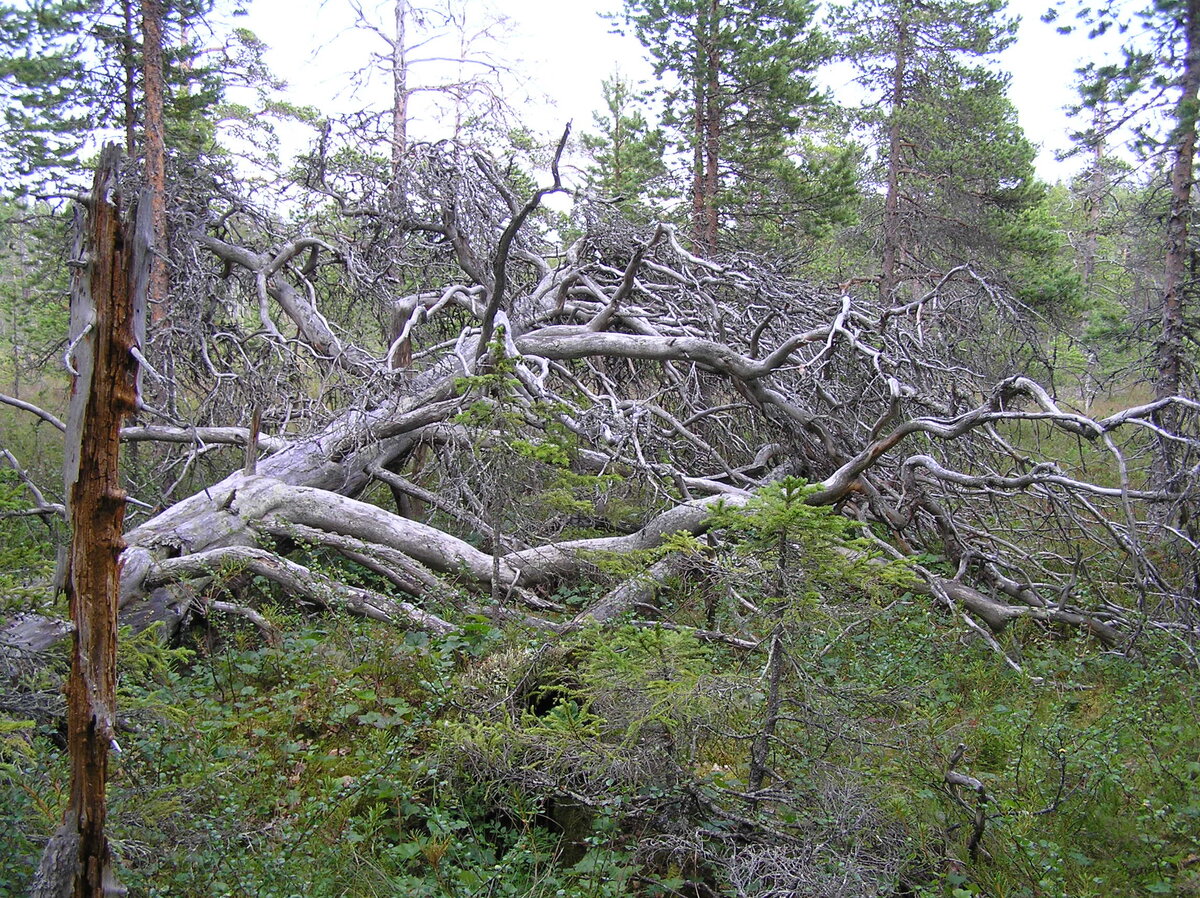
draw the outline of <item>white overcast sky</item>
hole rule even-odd
[[[557,133],[568,120],[574,120],[576,131],[590,129],[593,111],[601,106],[600,83],[616,70],[639,79],[651,75],[642,47],[632,38],[615,35],[598,13],[620,9],[621,0],[504,0],[503,11],[512,28],[500,52],[527,81],[528,96],[516,98],[524,122],[541,131]],[[370,97],[347,95],[350,74],[365,64],[370,53],[383,47],[379,40],[349,31],[353,17],[347,0],[251,0],[249,18],[241,20],[272,48],[266,57],[273,71],[288,81],[291,99],[327,109],[349,109],[364,105]],[[1012,73],[1011,95],[1028,136],[1041,148],[1038,165],[1041,176],[1052,181],[1068,176],[1078,167],[1078,162],[1056,163],[1055,153],[1069,146],[1068,123],[1062,108],[1073,100],[1074,71],[1097,47],[1084,39],[1062,37],[1040,20],[1049,0],[1010,0],[1010,13],[1021,17],[1020,40],[1003,56],[1003,65]],[[473,10],[481,12],[490,5],[486,0],[470,0]],[[389,3],[379,3],[384,22]],[[363,5],[373,10],[376,0],[364,0]],[[377,94],[381,105],[387,94]]]

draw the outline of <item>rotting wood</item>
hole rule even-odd
[[[83,211],[79,211],[75,259],[88,261],[76,269],[71,302],[72,361],[75,375],[68,421],[64,478],[73,530],[65,582],[74,628],[71,675],[68,684],[68,739],[72,770],[70,801],[62,824],[47,845],[30,893],[36,897],[73,895],[79,898],[125,894],[113,872],[111,852],[105,833],[107,769],[110,748],[115,748],[115,673],[120,566],[125,498],[119,479],[118,458],[121,422],[136,410],[138,398],[138,363],[135,351],[142,329],[139,318],[144,315],[150,239],[149,203],[143,202],[133,228],[122,222],[121,198],[117,190],[120,149],[108,144],[100,156],[84,238]]]

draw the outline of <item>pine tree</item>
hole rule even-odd
[[[641,99],[633,83],[618,73],[603,81],[602,87],[605,109],[593,115],[595,133],[582,135],[582,144],[594,162],[588,172],[588,188],[606,200],[619,204],[632,218],[640,218],[655,199],[655,184],[667,173],[664,161],[665,140],[662,130],[651,128],[639,106]]]
[[[1122,127],[1132,128],[1136,136],[1135,147],[1143,157],[1156,162],[1169,188],[1169,202],[1162,236],[1164,244],[1161,290],[1158,295],[1153,354],[1150,361],[1155,397],[1160,403],[1155,422],[1166,430],[1176,426],[1179,418],[1175,397],[1185,394],[1194,399],[1200,389],[1195,373],[1200,342],[1189,306],[1196,289],[1194,215],[1195,161],[1200,113],[1200,0],[1153,0],[1138,7],[1109,1],[1098,4],[1076,4],[1075,22],[1084,24],[1092,37],[1114,30],[1134,33],[1122,48],[1120,61],[1092,64],[1081,71],[1082,107],[1095,110],[1111,103],[1121,111],[1106,122],[1108,134]],[[1194,463],[1183,445],[1160,438],[1151,471],[1151,481],[1157,489],[1182,493],[1188,488]],[[1155,519],[1165,523],[1178,512],[1180,525],[1194,540],[1200,533],[1200,527],[1182,504],[1175,509],[1156,508]],[[1103,135],[1094,128],[1080,136],[1085,147]],[[1064,23],[1058,30],[1069,34],[1077,25]],[[1063,2],[1044,18],[1055,21]]]
[[[40,0],[31,4],[0,4],[0,162],[19,177],[14,187],[37,190],[66,181],[81,184],[89,164],[86,155],[96,134],[120,130],[127,154],[139,157],[147,151],[147,125],[162,132],[162,146],[189,157],[213,151],[214,114],[228,82],[261,85],[269,81],[259,59],[261,47],[251,33],[236,30],[202,52],[193,37],[212,14],[215,0],[123,0],[117,5],[90,0]]]
[[[714,252],[722,225],[737,201],[736,185],[771,179],[774,162],[785,155],[810,113],[824,102],[811,77],[827,54],[828,43],[814,25],[814,5],[806,0],[625,0],[624,21],[650,53],[656,75],[667,83],[664,122],[673,134],[678,148],[690,159],[690,215],[693,240],[699,251]]]
[[[981,265],[990,272],[1025,270],[1014,286],[1025,286],[1030,298],[1043,302],[1069,300],[1077,289],[1073,278],[1057,260],[1058,247],[1041,205],[1046,191],[1034,178],[1035,151],[1017,123],[1015,109],[1006,96],[1008,78],[990,67],[989,62],[1015,39],[1015,22],[1005,16],[1005,0],[856,0],[831,11],[845,57],[853,63],[870,98],[859,114],[876,135],[884,191],[880,279],[881,297],[890,297],[902,283],[926,282],[961,264]]]
[[[88,19],[86,4],[77,0],[0,6],[0,102],[3,106],[3,118],[0,127],[0,158],[5,169],[27,185],[37,184],[44,173],[77,166],[77,155],[98,119],[94,100],[98,89],[92,71],[85,62],[84,26]]]
[[[1196,336],[1188,331],[1187,297],[1194,291],[1192,232],[1194,173],[1200,103],[1200,0],[1154,0],[1139,7],[1109,2],[1079,5],[1073,20],[1082,23],[1093,37],[1115,30],[1134,35],[1122,48],[1119,61],[1092,64],[1081,70],[1081,107],[1094,110],[1109,105],[1120,111],[1107,117],[1102,128],[1094,127],[1076,137],[1086,146],[1123,127],[1132,127],[1137,136],[1136,147],[1145,158],[1162,158],[1169,185],[1170,203],[1166,220],[1163,277],[1154,354],[1154,384],[1156,397],[1162,400],[1180,393],[1196,353]],[[1049,21],[1057,20],[1062,3],[1044,17]],[[1063,23],[1058,29],[1067,34],[1077,26]]]

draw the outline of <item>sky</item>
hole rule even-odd
[[[521,117],[532,127],[547,134],[558,134],[567,121],[573,121],[576,132],[591,128],[593,112],[601,107],[601,81],[615,72],[654,83],[642,46],[633,38],[616,35],[599,12],[619,10],[621,0],[506,0],[502,7],[510,28],[498,51],[523,76],[524,84],[507,83],[502,90],[516,101]],[[350,0],[252,0],[244,23],[271,47],[266,59],[274,72],[289,82],[289,98],[325,109],[357,108],[373,97],[386,104],[385,84],[381,79],[355,96],[346,91],[352,74],[369,64],[371,54],[385,48],[379,38],[354,30]],[[1038,173],[1049,182],[1070,177],[1082,164],[1079,160],[1058,161],[1057,154],[1070,147],[1064,107],[1074,99],[1074,71],[1097,47],[1081,37],[1064,37],[1039,19],[1050,0],[1010,0],[1009,11],[1022,19],[1018,41],[1001,57],[1001,65],[1013,74],[1010,93],[1028,137],[1039,147]],[[828,75],[829,85],[836,92],[847,91],[850,73],[843,68]],[[478,23],[487,13],[490,0],[468,0],[469,13]],[[378,20],[384,23],[389,2],[362,1],[368,13],[379,9]],[[420,134],[420,121],[413,128]]]

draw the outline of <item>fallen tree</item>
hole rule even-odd
[[[342,607],[407,626],[446,632],[459,605],[561,630],[575,617],[635,614],[658,570],[648,554],[676,532],[705,533],[715,505],[745,503],[756,488],[786,475],[817,485],[806,500],[852,517],[885,555],[908,560],[921,579],[915,589],[987,638],[1019,619],[1088,632],[1110,647],[1148,629],[1175,636],[1191,651],[1200,632],[1196,580],[1197,402],[1178,395],[1095,419],[1039,384],[1041,331],[1033,313],[966,267],[947,272],[922,295],[889,307],[844,291],[816,289],[753,257],[702,259],[689,252],[668,224],[638,231],[601,208],[584,211],[581,235],[563,250],[535,213],[540,199],[559,185],[556,153],[549,186],[524,202],[496,164],[476,152],[441,144],[413,152],[410,208],[391,209],[383,196],[324,181],[316,187],[325,213],[295,234],[241,200],[182,219],[175,238],[175,320],[153,337],[162,375],[147,384],[156,424],[126,428],[125,438],[156,447],[160,511],[128,531],[122,579],[122,609],[142,626],[165,616],[180,624],[196,588],[230,608],[244,608],[233,571],[264,576],[304,603]],[[304,566],[296,550],[329,552],[383,579],[404,601]],[[1144,462],[1160,440],[1171,441],[1190,472],[1172,492],[1148,487]],[[557,585],[609,577],[595,604],[572,614],[548,598]],[[145,612],[152,591],[189,585],[172,615]],[[646,558],[623,576],[603,575],[603,558]],[[225,448],[256,442],[265,456],[243,461]],[[408,268],[378,253],[406,246]],[[197,491],[176,502],[174,492],[189,482]]]

